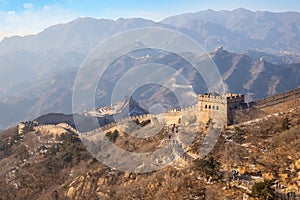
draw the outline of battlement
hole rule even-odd
[[[249,102],[248,105],[249,108],[256,108],[258,109],[266,107],[271,106],[290,100],[300,97],[300,88],[295,88],[297,89],[287,91],[283,93],[281,93],[266,97],[267,98],[262,98],[252,102]]]
[[[198,95],[198,100],[201,101],[214,102],[219,100],[223,102],[229,101],[244,100],[244,96],[243,94],[239,94],[223,93],[204,93],[206,94],[202,94]]]
[[[181,112],[181,108],[173,108],[167,111],[168,113]]]
[[[233,108],[237,109],[238,108],[244,107],[245,102],[243,94],[239,94],[223,93],[217,94],[219,93],[208,93],[206,94],[200,94],[198,97],[198,103],[200,106],[200,108],[207,108],[209,109],[214,108],[218,108],[223,105],[226,105],[230,110]]]

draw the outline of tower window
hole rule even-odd
[[[220,107],[216,106],[216,110],[220,109],[218,108]]]
[[[205,105],[205,109],[207,109],[207,105]]]
[[[211,109],[211,105],[209,105],[209,109]]]

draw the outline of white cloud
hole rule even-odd
[[[13,15],[17,13],[16,12],[12,10],[7,12],[9,15]]]
[[[24,3],[23,6],[24,9],[33,9],[34,8],[34,4],[30,3]]]
[[[26,8],[24,12],[18,12],[12,11],[4,12],[0,10],[0,41],[5,37],[13,36],[14,35],[18,35],[22,36],[30,34],[35,34],[54,24],[64,23],[70,21],[80,15],[72,10],[63,9],[62,7],[55,5],[48,5],[38,10],[34,9],[34,5],[24,4],[23,7]]]

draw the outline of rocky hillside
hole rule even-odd
[[[299,107],[284,112],[232,127],[223,132],[213,150],[207,157],[207,161],[212,161],[216,166],[213,171],[205,171],[207,165],[201,165],[204,161],[191,162],[183,157],[179,157],[171,164],[165,168],[144,174],[139,174],[117,171],[101,164],[88,153],[77,135],[67,130],[61,132],[57,135],[58,128],[54,125],[52,130],[51,126],[36,131],[28,129],[20,136],[15,128],[10,128],[0,134],[1,139],[0,150],[0,164],[1,168],[0,195],[2,199],[133,199],[222,199],[239,199],[249,195],[252,200],[251,191],[256,183],[264,180],[273,180],[270,195],[285,195],[289,192],[293,191],[299,194],[300,168],[299,154],[300,150],[299,125],[300,116]],[[143,151],[150,152],[158,147],[162,138],[160,134],[145,143],[144,139],[132,140],[121,132],[117,131],[112,138],[112,132],[107,132],[106,136],[119,147],[132,151]],[[207,131],[199,132],[188,151],[189,154],[197,154]],[[147,123],[140,122],[147,128]],[[233,176],[233,169],[238,173]]]

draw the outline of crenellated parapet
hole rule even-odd
[[[288,100],[299,99],[300,97],[300,88],[298,88],[296,89],[287,91],[283,93],[281,93],[266,97],[267,98],[262,98],[256,101],[250,102],[248,103],[248,107],[251,108],[256,108],[258,109],[266,107],[271,106],[288,101]]]
[[[225,125],[229,125],[234,123],[234,112],[237,110],[243,109],[244,107],[245,102],[244,95],[242,94],[220,93],[217,93],[213,92],[215,93],[200,94],[198,97],[199,122],[202,124],[206,124],[210,121],[217,122],[221,122],[225,121]]]
[[[210,101],[221,100],[231,100],[244,99],[244,95],[242,94],[223,93],[219,93],[213,92],[215,93],[210,93],[200,94],[198,95],[198,99]]]

